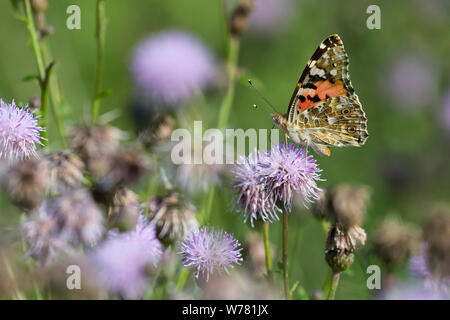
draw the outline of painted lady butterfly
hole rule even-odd
[[[368,136],[366,117],[351,83],[348,70],[349,59],[344,49],[343,43],[338,35],[334,34],[322,41],[305,67],[291,98],[287,114],[272,113],[271,115],[275,124],[280,128],[296,143],[300,143],[306,147],[310,146],[320,155],[330,156],[331,152],[329,146],[341,147],[346,146],[363,146]]]

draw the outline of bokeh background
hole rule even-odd
[[[363,148],[333,149],[330,158],[316,156],[325,180],[319,185],[326,188],[341,183],[354,183],[368,185],[372,191],[372,198],[363,225],[370,241],[356,255],[356,260],[350,271],[342,276],[336,298],[367,299],[373,294],[366,286],[366,266],[379,263],[370,253],[372,233],[387,215],[395,216],[421,226],[435,204],[450,202],[450,172],[448,165],[450,158],[450,41],[450,4],[443,0],[383,1],[315,1],[309,0],[275,1],[261,0],[249,29],[241,37],[239,66],[242,78],[237,84],[228,128],[272,128],[272,122],[267,113],[249,106],[263,103],[245,81],[250,76],[280,112],[284,112],[301,71],[321,40],[333,33],[340,34],[350,59],[350,76],[368,119],[369,138]],[[111,123],[129,133],[130,140],[136,137],[132,106],[136,92],[130,72],[130,61],[134,47],[151,34],[170,29],[182,30],[198,37],[212,53],[219,67],[225,65],[226,53],[225,21],[221,2],[216,0],[124,1],[113,0],[106,3],[107,25],[104,76],[104,88],[112,88],[112,93],[102,101],[102,113],[115,110],[119,115]],[[49,40],[60,84],[67,103],[64,113],[68,124],[75,124],[89,118],[94,85],[96,48],[95,37],[95,0],[50,0],[46,21],[55,29]],[[22,79],[35,71],[36,67],[25,24],[15,19],[10,1],[0,1],[0,97],[7,102],[13,99],[20,105],[26,104],[31,97],[40,95],[36,82],[26,82]],[[323,286],[329,272],[324,257],[325,236],[318,221],[305,209],[292,212],[289,228],[289,270],[291,284],[298,280],[309,293]],[[252,228],[242,222],[242,217],[232,211],[233,191],[225,185],[220,185],[212,208],[211,223],[235,234],[242,242]],[[195,119],[201,119],[211,126],[216,123],[221,102],[225,93],[223,81],[219,79],[215,89],[205,92],[201,100],[180,112],[188,113],[195,109]],[[20,223],[19,210],[12,206],[3,193],[0,197],[0,242],[18,241],[14,235]],[[370,30],[366,27],[367,7],[375,3],[381,7],[381,30]],[[81,30],[66,29],[67,7],[74,3],[81,7]],[[271,228],[271,240],[275,249],[275,263],[281,256],[281,223],[274,223]],[[57,150],[61,145],[54,126],[50,122],[50,149]],[[194,205],[201,207],[203,195],[194,195]],[[398,267],[395,272],[402,276],[406,268]],[[133,186],[137,193],[144,184]]]

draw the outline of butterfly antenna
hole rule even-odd
[[[271,108],[275,113],[279,113],[278,112],[274,107],[264,96],[254,85],[252,81],[252,80],[249,79],[248,81],[249,83],[257,93]]]

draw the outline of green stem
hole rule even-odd
[[[96,74],[95,89],[93,99],[92,116],[92,120],[94,124],[97,119],[99,113],[100,105],[100,95],[102,88],[103,61],[104,54],[105,32],[106,28],[105,21],[105,0],[97,0],[96,11],[96,29],[97,51],[97,67]]]
[[[287,212],[285,212],[281,215],[283,215],[282,222],[282,259],[283,279],[284,287],[285,299],[288,300],[290,299],[289,287],[288,274],[288,219]]]
[[[229,36],[228,50],[227,59],[228,81],[228,89],[225,96],[220,108],[219,116],[217,126],[220,129],[224,128],[228,122],[231,110],[235,92],[235,87],[237,66],[239,53],[239,39],[233,36]],[[204,214],[205,222],[208,221],[214,200],[215,194],[215,185],[210,190],[208,195],[207,210]]]
[[[183,267],[181,271],[180,272],[177,283],[176,287],[177,291],[181,291],[184,287],[188,277],[190,273],[188,269],[184,267]]]
[[[339,282],[340,276],[340,272],[333,272],[332,274],[332,278],[329,292],[327,300],[334,300],[336,292],[337,287]]]
[[[222,128],[225,127],[228,121],[231,110],[234,97],[235,89],[235,85],[237,69],[237,64],[239,53],[239,39],[234,36],[230,36],[229,40],[228,49],[227,65],[228,75],[228,90],[224,99],[221,106],[219,116],[218,124],[218,128]]]
[[[270,250],[269,233],[269,223],[268,221],[264,221],[262,226],[263,230],[263,236],[265,253],[265,257],[267,272],[268,276],[271,277],[272,271],[272,266]]]
[[[27,27],[31,40],[33,50],[35,57],[39,75],[39,80],[41,84],[48,81],[48,79],[45,79],[46,75],[45,63],[43,58],[42,51],[38,38],[33,16],[31,8],[30,0],[25,0],[24,3],[25,7],[26,21]],[[55,98],[52,90],[48,89],[48,93],[46,92],[41,92],[41,105],[42,103],[41,112],[42,115],[41,120],[41,124],[45,127],[46,131],[44,138],[48,134],[47,121],[48,117],[47,104],[47,95],[49,95],[52,112],[56,121],[57,129],[64,146],[67,145],[65,140],[63,122],[57,110],[56,104],[57,102]],[[48,141],[44,142],[47,146]]]

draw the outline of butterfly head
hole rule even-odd
[[[286,131],[287,125],[287,120],[286,115],[281,114],[277,113],[271,113],[271,116],[273,121],[275,125],[284,131]]]

